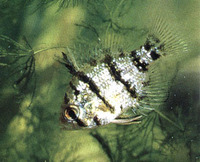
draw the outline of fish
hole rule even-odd
[[[103,53],[102,57],[93,60],[89,63],[80,68],[77,66],[76,61],[69,53],[62,52],[63,58],[62,62],[72,76],[72,78],[67,88],[67,91],[64,96],[64,101],[61,107],[60,120],[65,129],[94,128],[112,123],[116,124],[127,125],[133,124],[141,122],[148,112],[157,112],[167,120],[173,123],[172,121],[159,112],[159,107],[167,99],[169,87],[168,80],[166,80],[162,77],[159,64],[162,59],[166,57],[171,57],[171,59],[175,59],[187,52],[187,44],[177,32],[171,29],[171,28],[164,19],[158,16],[149,30],[146,39],[142,45],[136,49],[124,50],[118,47],[123,44],[117,42],[117,34],[113,32],[109,32],[106,34],[105,43],[102,48],[97,48],[99,53]],[[97,50],[90,50],[95,54]]]

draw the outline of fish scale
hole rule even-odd
[[[103,59],[103,63],[97,65],[93,67],[91,71],[86,73],[77,71],[76,70],[73,65],[68,64],[66,66],[71,72],[75,77],[77,85],[69,84],[74,94],[73,100],[68,103],[66,103],[65,107],[70,107],[70,105],[75,105],[79,106],[79,111],[83,113],[79,113],[79,117],[83,122],[85,127],[92,127],[98,125],[104,125],[109,123],[116,119],[117,117],[128,109],[137,109],[137,107],[140,103],[139,99],[140,99],[144,96],[142,88],[143,88],[146,78],[146,74],[145,74],[148,70],[148,66],[155,58],[154,56],[156,55],[160,56],[153,45],[147,45],[148,40],[143,47],[142,45],[139,50],[132,51],[130,54],[124,55],[120,55],[116,58],[112,58],[112,57],[108,55]],[[86,114],[90,114],[88,118],[86,118]],[[68,59],[66,54],[64,58]],[[154,51],[153,55],[150,52]],[[70,62],[69,60],[66,62]],[[76,120],[73,121],[76,122]]]
[[[164,57],[173,55],[172,59],[174,60],[187,50],[187,46],[182,39],[168,28],[167,29],[165,23],[162,19],[158,18],[155,23],[154,26],[148,35],[145,42],[137,49],[133,49],[128,52],[121,49],[119,44],[114,41],[118,38],[115,34],[107,35],[108,40],[104,40],[110,44],[105,44],[105,47],[98,47],[88,53],[101,53],[105,56],[99,60],[94,58],[91,59],[91,64],[88,64],[82,68],[77,67],[76,64],[69,54],[63,53],[63,62],[62,62],[72,75],[73,77],[68,87],[63,104],[61,107],[61,114],[60,118],[67,130],[71,124],[74,129],[83,128],[92,128],[101,125],[105,125],[110,123],[123,124],[131,124],[141,122],[137,121],[148,112],[153,111],[158,112],[158,107],[166,100],[168,92],[168,81],[163,78],[159,71],[158,62]],[[165,119],[173,123],[166,116]],[[160,115],[164,116],[160,111]]]

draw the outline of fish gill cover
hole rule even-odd
[[[7,31],[5,27],[1,30],[1,105],[1,161],[93,161],[179,161],[183,158],[186,162],[198,160],[199,154],[198,107],[199,103],[195,97],[199,95],[197,90],[191,87],[184,91],[183,87],[188,87],[188,82],[198,83],[198,79],[186,72],[183,67],[187,63],[191,66],[191,62],[185,61],[191,57],[192,52],[180,53],[184,49],[168,47],[184,47],[176,42],[171,41],[175,34],[175,40],[181,38],[188,45],[188,34],[181,36],[184,30],[182,24],[176,25],[181,21],[174,19],[174,15],[180,18],[184,17],[177,14],[181,11],[176,11],[180,6],[188,12],[191,11],[186,7],[189,3],[180,4],[176,1],[159,1],[159,3],[143,1],[78,1],[61,0],[57,1],[31,1],[25,4],[21,1],[11,4],[7,1],[1,4],[5,8],[2,20],[4,25],[9,15],[13,20],[14,24],[10,23]],[[151,26],[158,27],[154,22],[160,22],[161,32],[160,37],[171,43],[166,49],[174,49],[167,54],[171,55],[158,61],[152,69],[157,69],[156,75],[152,75],[155,83],[163,79],[162,89],[155,87],[155,93],[150,91],[151,95],[162,98],[163,90],[168,89],[167,97],[155,111],[146,111],[142,112],[143,118],[139,124],[120,126],[113,124],[91,130],[65,131],[60,130],[61,125],[58,120],[60,113],[60,106],[63,100],[64,94],[71,78],[66,68],[59,63],[62,59],[62,52],[69,54],[75,60],[78,67],[86,67],[88,63],[92,64],[102,59],[110,46],[114,58],[116,52],[137,49],[144,44]],[[22,5],[24,9],[21,15],[12,16],[13,5]],[[147,99],[151,106],[157,101]],[[194,33],[191,37],[195,45]],[[197,63],[192,68],[199,68]],[[141,109],[147,104],[146,100]],[[199,73],[190,69],[191,72]],[[20,10],[14,7],[15,11]],[[189,5],[194,7],[193,3]]]

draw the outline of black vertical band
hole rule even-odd
[[[109,73],[110,71],[111,77],[112,75],[115,79],[116,80],[120,82],[125,86],[127,90],[131,95],[132,97],[136,98],[137,96],[135,89],[136,88],[131,88],[131,85],[121,77],[121,71],[116,68],[116,63],[113,62],[112,60],[113,60],[111,56],[107,55],[105,58],[105,62],[106,62],[109,68]]]

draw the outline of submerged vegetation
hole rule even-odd
[[[83,160],[88,161],[92,160],[107,161],[180,161],[180,160],[191,161],[199,160],[200,156],[199,125],[199,93],[198,88],[199,78],[194,76],[199,76],[199,72],[194,70],[199,68],[198,63],[194,64],[192,62],[179,66],[179,71],[174,78],[174,82],[171,86],[169,96],[159,111],[173,121],[180,129],[170,123],[157,113],[153,112],[144,117],[141,124],[135,124],[127,126],[122,126],[110,125],[96,129],[90,130],[68,131],[61,131],[59,122],[58,122],[60,107],[70,76],[67,72],[59,63],[58,58],[61,57],[61,52],[72,53],[74,48],[69,48],[67,44],[72,44],[72,47],[80,48],[79,52],[74,57],[77,61],[79,65],[86,63],[89,59],[96,58],[96,56],[85,56],[84,53],[90,53],[91,46],[96,49],[109,42],[103,42],[103,38],[107,32],[114,32],[123,37],[120,39],[124,44],[131,39],[134,43],[133,48],[141,45],[147,32],[146,21],[148,17],[145,10],[151,10],[150,6],[151,2],[132,0],[125,1],[123,0],[101,1],[83,0],[45,0],[41,1],[37,0],[26,1],[22,0],[15,0],[13,1],[4,1],[0,2],[0,48],[0,86],[1,90],[0,105],[1,109],[0,120],[1,129],[0,152],[0,161],[67,161]],[[30,15],[36,18],[27,23],[27,19]],[[186,8],[182,6],[181,10],[186,10],[190,13],[191,7]],[[56,18],[46,16],[52,11]],[[64,43],[61,41],[69,37],[69,43]],[[76,15],[85,17],[80,22]],[[168,4],[173,6],[177,5],[173,0]],[[182,19],[185,15],[178,15],[180,11],[174,12]],[[167,66],[173,68],[173,63],[167,62]],[[185,2],[187,6],[193,6],[192,2]],[[159,3],[161,9],[165,8],[165,4]],[[189,15],[184,21],[191,19]],[[45,21],[45,27],[40,24]],[[51,24],[59,23],[56,27]],[[62,35],[57,34],[61,30]],[[191,39],[195,44],[195,38]],[[44,64],[50,65],[44,68]],[[170,74],[164,73],[165,77]],[[36,20],[38,24],[33,25]],[[60,24],[57,20],[62,20]],[[50,30],[52,33],[45,32]],[[55,40],[56,43],[50,43]],[[59,39],[55,36],[59,35]]]

